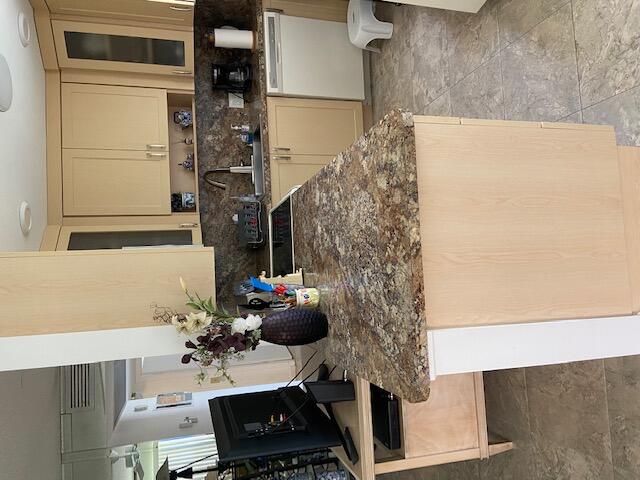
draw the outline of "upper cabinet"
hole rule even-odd
[[[140,151],[155,150],[167,151],[168,147],[168,116],[167,95],[166,90],[147,88],[64,83],[62,87],[62,143],[64,148],[136,150]]]
[[[193,27],[193,12],[196,0],[63,0],[45,0],[53,14],[62,14],[80,16],[91,16],[101,18],[123,19],[136,20],[145,22],[167,24],[189,27]]]
[[[115,71],[192,77],[194,69],[194,55],[193,32],[164,29],[157,29],[73,21],[53,20],[52,25],[59,66],[65,68]]]

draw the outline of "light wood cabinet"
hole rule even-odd
[[[512,449],[514,445],[508,441],[493,444],[489,444],[486,419],[483,377],[481,372],[442,376],[431,382],[429,399],[419,403],[411,403],[400,399],[401,449],[389,450],[373,437],[370,383],[359,377],[351,377],[355,387],[356,401],[335,403],[334,410],[340,426],[349,428],[361,460],[354,465],[350,462],[342,448],[333,449],[337,456],[358,480],[367,480],[383,474],[472,459],[482,459]]]
[[[493,121],[414,116],[422,255],[428,328],[433,329],[623,315],[633,313],[626,252],[623,204],[615,135],[612,127],[583,125]]]
[[[171,213],[170,198],[169,162],[167,153],[138,151],[63,149],[63,207],[65,215],[167,215]]]
[[[292,187],[303,183],[310,178],[321,168],[328,163],[339,153],[348,147],[362,134],[363,127],[362,102],[320,100],[276,97],[269,97],[267,101],[270,138],[270,148],[272,191],[272,202],[277,202]]]
[[[168,111],[166,90],[146,88],[64,83],[62,87],[62,148],[103,149],[134,150],[144,151],[149,150],[168,150]]]
[[[193,32],[160,28],[150,28],[135,26],[60,20],[51,21],[59,67],[63,70],[70,69],[81,69],[164,75],[193,78],[194,66],[194,53]]]
[[[102,18],[125,19],[156,23],[164,23],[174,25],[193,27],[193,21],[194,1],[182,0],[165,0],[159,1],[145,0],[46,0],[48,6],[52,13],[58,14],[89,16]]]
[[[0,253],[0,269],[3,273],[3,287],[0,291],[0,303],[3,307],[3,314],[0,318],[0,337],[91,331],[141,327],[161,327],[153,318],[153,311],[149,306],[154,303],[180,311],[184,310],[184,295],[177,280],[182,276],[193,291],[198,291],[203,298],[215,295],[214,249],[200,247],[119,250],[95,250],[75,252],[30,252]],[[3,343],[3,356],[19,363],[9,352],[8,344]],[[58,357],[54,349],[37,358]],[[116,355],[110,358],[132,358],[119,355],[116,347]]]

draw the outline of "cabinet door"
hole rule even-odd
[[[165,215],[171,213],[170,202],[169,162],[168,153],[106,150],[63,149],[63,204],[64,214],[69,216],[88,215]]]
[[[157,23],[164,23],[176,25],[193,26],[193,19],[194,1],[182,0],[163,0],[162,2],[150,0],[46,0],[51,12],[56,14],[79,15],[105,18],[126,19]]]
[[[348,147],[362,134],[363,126],[362,106],[361,102],[302,99],[268,97],[268,118],[270,130],[270,143],[272,152],[282,153],[286,152],[299,155],[330,155],[334,156]]]
[[[120,249],[126,247],[176,245],[202,245],[202,237],[200,225],[183,223],[182,224],[118,225],[64,226],[60,229],[56,251],[72,250]]]
[[[194,65],[194,55],[193,32],[167,29],[149,28],[57,20],[53,20],[52,25],[58,63],[61,68],[104,70],[193,77]]]
[[[293,155],[288,158],[280,160],[275,160],[271,162],[272,195],[272,200],[274,204],[286,194],[295,186],[302,185],[335,157],[331,156],[305,156]]]
[[[360,102],[267,97],[270,138],[270,158],[272,186],[272,202],[276,204],[294,185],[301,185],[337,155],[351,145],[362,134],[363,126],[362,106]]]
[[[64,83],[62,87],[62,141],[65,148],[132,150],[166,150],[168,145],[168,116],[167,95],[165,90],[146,88]]]

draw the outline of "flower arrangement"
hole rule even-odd
[[[197,293],[191,293],[182,278],[180,278],[181,287],[187,297],[186,305],[196,311],[186,314],[177,313],[171,309],[155,306],[154,320],[164,323],[174,325],[178,333],[190,337],[185,343],[185,347],[191,350],[182,357],[182,364],[196,363],[200,368],[200,372],[195,378],[200,385],[208,378],[208,367],[214,367],[219,374],[232,384],[236,384],[228,372],[229,361],[234,358],[243,358],[243,353],[250,350],[255,350],[260,341],[261,335],[262,318],[258,315],[249,314],[245,317],[232,315],[223,308],[219,309],[215,308],[211,297],[204,300],[199,297]]]

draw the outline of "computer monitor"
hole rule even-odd
[[[298,387],[289,387],[270,391],[219,397],[209,400],[209,404],[218,450],[219,462],[225,462],[274,455],[312,450],[339,446],[341,442],[335,428],[326,415],[319,408],[312,397]]]

